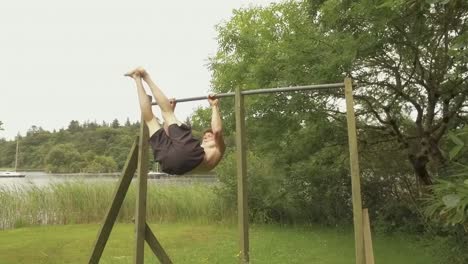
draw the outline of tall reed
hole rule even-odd
[[[12,228],[31,225],[80,223],[96,223],[102,221],[111,203],[116,186],[107,182],[95,182],[73,181],[72,182],[54,183],[44,187],[38,187],[34,185],[23,185],[10,187],[0,186],[0,229]],[[152,222],[172,222],[177,221],[202,223],[225,222],[233,222],[235,218],[235,208],[230,208],[219,199],[210,185],[178,185],[174,184],[164,185],[148,184],[147,221]],[[129,222],[134,219],[136,200],[136,189],[133,183],[129,189],[119,214],[118,221]]]

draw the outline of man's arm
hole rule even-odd
[[[222,128],[222,122],[221,115],[219,109],[219,103],[218,99],[215,99],[215,95],[210,95],[208,98],[210,104],[212,109],[211,129],[212,129],[216,144],[220,149],[223,154],[225,150],[225,145],[223,137]]]

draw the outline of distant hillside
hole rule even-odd
[[[121,170],[123,167],[132,144],[139,131],[139,122],[132,123],[128,119],[122,126],[116,118],[115,120],[110,123],[103,122],[101,125],[95,122],[86,122],[82,123],[72,120],[66,129],[51,132],[45,130],[40,127],[34,126],[27,132],[26,136],[19,136],[19,158],[18,165],[19,169],[30,169],[44,170],[48,172],[70,173],[83,172],[113,172]],[[0,167],[5,168],[13,168],[15,161],[16,143],[14,140],[8,141],[4,139],[0,139]],[[150,154],[151,161],[150,165],[155,166]]]

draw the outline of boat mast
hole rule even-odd
[[[17,138],[16,150],[15,163],[15,172],[17,171],[18,159],[19,146],[19,142]]]

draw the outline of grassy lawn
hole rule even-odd
[[[354,263],[354,241],[352,232],[321,228],[280,227],[263,225],[251,227],[250,235],[251,253],[251,262],[257,264],[287,263],[346,264]],[[37,264],[48,263],[52,264],[79,263],[87,263],[99,226],[100,225],[76,225],[32,227],[0,231],[0,264],[33,263]],[[236,226],[179,224],[152,224],[151,228],[171,258],[174,263],[238,263],[237,259],[238,241]],[[394,236],[378,236],[373,238],[376,263],[383,264],[405,263],[418,264],[425,264],[438,263],[435,258],[431,257],[427,249],[413,238]],[[133,263],[133,245],[134,237],[132,224],[117,224],[114,228],[100,263],[116,264],[123,263]],[[145,250],[145,263],[159,263],[152,253],[148,246]]]

